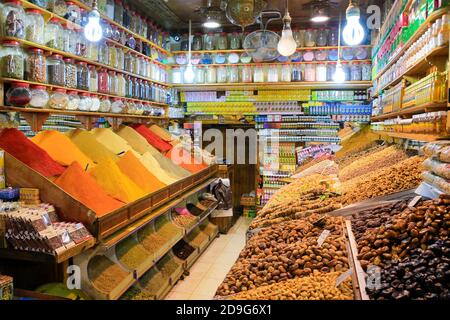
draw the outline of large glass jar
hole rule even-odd
[[[182,71],[180,67],[173,67],[171,70],[172,79],[172,83],[175,84],[182,84],[183,82]]]
[[[217,69],[217,83],[226,83],[227,81],[227,70],[225,66],[219,66]]]
[[[105,41],[100,41],[98,45],[98,61],[104,64],[108,64],[108,46],[107,46]],[[127,56],[129,56],[128,54]]]
[[[196,33],[193,38],[192,45],[192,50],[194,51],[198,51],[202,50],[203,46],[203,37],[202,33]]]
[[[118,88],[118,92],[117,94],[122,97],[125,97],[125,91],[126,83],[124,75],[120,73],[119,72],[117,76]]]
[[[64,60],[65,66],[65,86],[69,88],[77,88],[77,68],[75,64],[73,59],[69,58],[65,58]]]
[[[117,72],[111,71],[108,72],[109,78],[109,93],[113,95],[117,95],[118,89],[118,81],[116,73]]]
[[[5,78],[24,79],[24,69],[25,65],[24,60],[24,54],[17,41],[3,41],[3,47],[0,52],[0,56],[1,58],[0,62],[1,70],[1,76]]]
[[[223,32],[218,35],[217,40],[216,47],[217,45],[217,50],[227,50],[228,48],[228,38],[226,33],[224,32]]]
[[[92,100],[89,93],[84,92],[80,94],[80,98],[79,105],[78,109],[81,111],[90,111],[92,104]]]
[[[62,29],[62,28],[57,18],[53,18],[51,19],[50,19],[45,28],[45,33],[44,37],[45,45],[51,48],[57,49],[58,50],[62,50],[63,48],[63,43],[59,43],[60,39],[64,39],[61,37]]]
[[[298,82],[303,81],[304,77],[303,76],[303,72],[302,65],[298,64],[294,64],[292,67],[292,81],[294,82]]]
[[[355,62],[351,65],[350,70],[351,68],[351,81],[361,81],[362,79],[362,69],[360,64],[356,62]]]
[[[351,69],[349,64],[347,63],[342,63],[342,68],[345,75],[345,81],[350,81],[351,77]]]
[[[212,66],[206,66],[206,83],[211,84],[217,83],[217,72],[216,67]]]
[[[99,97],[95,95],[91,95],[91,104],[90,111],[93,112],[98,112],[100,108],[100,104],[101,104]]]
[[[31,99],[29,103],[29,106],[35,108],[44,108],[47,106],[49,99],[49,95],[47,91],[45,86],[36,85],[32,85],[31,88]]]
[[[336,49],[330,49],[332,50],[328,50],[328,60],[333,61],[337,61],[338,59],[338,50]]]
[[[199,66],[196,68],[195,79],[195,83],[198,84],[204,84],[206,79],[205,71],[206,71],[204,67],[203,66]]]
[[[118,98],[114,98],[112,103],[111,106],[111,112],[114,113],[122,113],[122,112],[124,105],[122,99]]]
[[[33,82],[46,83],[47,81],[47,69],[46,58],[44,54],[42,49],[34,48],[30,49],[26,60],[26,64],[25,69],[26,79]]]
[[[108,65],[113,66],[111,67],[117,68],[118,63],[117,56],[117,48],[113,45],[112,44],[108,44]]]
[[[251,66],[244,65],[241,69],[241,81],[244,83],[251,83],[253,80],[253,72]]]
[[[327,66],[327,81],[332,81],[334,80],[334,76],[336,71],[336,65],[333,63],[328,63]]]
[[[49,3],[48,9],[57,15],[63,17],[66,15],[67,11],[67,5],[64,0],[50,0]]]
[[[253,81],[256,83],[261,83],[265,81],[264,70],[263,66],[259,64],[260,65],[256,65],[253,69]]]
[[[114,13],[115,5],[114,0],[107,0],[106,3],[106,16],[110,18],[110,19],[114,19]]]
[[[344,48],[342,51],[342,56],[343,60],[348,61],[355,59],[354,58],[354,52],[353,48],[349,47],[351,48]]]
[[[305,73],[304,78],[305,76],[305,81],[312,82],[316,81],[316,68],[315,64],[306,64],[305,67]]]
[[[241,49],[241,38],[239,33],[234,31],[230,37],[230,49],[233,50],[237,50]]]
[[[239,81],[239,68],[236,66],[231,66],[229,67],[228,68],[228,83],[238,83]]]
[[[371,62],[366,62],[361,65],[362,72],[362,80],[365,81],[371,81],[372,79],[372,67],[370,63]]]
[[[67,8],[66,15],[65,13],[64,18],[76,24],[81,24],[81,15],[80,8],[72,2],[71,1],[67,1],[69,2],[66,2]]]
[[[326,29],[318,29],[316,33],[316,46],[320,47],[324,47],[327,46],[328,35]]]
[[[328,45],[331,46],[338,46],[338,30],[334,29],[333,29],[329,31],[328,36]]]
[[[132,32],[137,33],[137,17],[135,12],[133,11],[129,11],[130,17],[130,26],[129,28]]]
[[[295,29],[293,29],[293,35],[294,39],[296,42],[298,48],[302,48],[305,47],[305,30]]]
[[[215,49],[215,37],[213,33],[211,32],[209,33],[207,33],[206,37],[205,35],[204,46],[204,50],[211,51]]]
[[[132,55],[134,69],[131,72],[137,75],[141,74],[140,73],[140,66],[141,68],[137,55]]]
[[[12,0],[8,0],[4,2],[1,10],[2,14],[1,13],[2,31],[2,35],[8,37],[25,38],[25,31],[26,19],[25,12],[20,1]]]
[[[40,10],[34,9],[27,9],[26,14],[25,39],[32,42],[40,44],[44,44],[44,33],[45,25],[44,18]]]
[[[62,27],[63,47],[63,51],[74,55],[78,52],[76,50],[77,44],[77,32],[67,25],[63,25]]]
[[[103,97],[100,102],[100,107],[99,111],[107,113],[111,111],[111,102],[109,98],[107,97]]]
[[[92,92],[98,92],[98,73],[95,66],[94,65],[90,65],[88,66],[89,70],[89,91]]]
[[[51,84],[59,86],[64,86],[65,84],[65,64],[63,60],[62,61],[62,56],[58,54],[54,54],[48,58],[47,61],[47,68],[48,82]]]
[[[117,69],[124,70],[125,57],[125,53],[123,48],[117,47]]]
[[[315,81],[319,81],[322,82],[327,81],[327,69],[326,64],[323,64],[321,63],[316,65],[316,72]]]
[[[28,1],[42,8],[47,9],[49,2],[49,0],[32,0]]]
[[[105,94],[109,92],[109,77],[108,73],[106,69],[100,69],[100,71],[98,73],[98,92],[102,93],[106,93]]]
[[[267,70],[267,81],[270,82],[279,82],[279,70],[278,65],[270,65]]]
[[[315,60],[318,61],[326,61],[328,57],[328,53],[327,50],[321,49],[315,51]]]
[[[314,51],[312,50],[306,50],[303,54],[303,60],[306,62],[310,62],[314,61],[315,57]]]
[[[87,41],[82,30],[77,31],[77,35],[76,40],[77,38],[76,47],[76,55],[83,57],[86,57],[87,55]]]
[[[121,0],[115,0],[114,13],[114,21],[122,25],[123,23],[123,10],[124,12],[123,4]]]
[[[130,29],[130,18],[131,20],[130,13],[130,9],[128,5],[126,3],[124,6],[123,15],[123,19],[122,24],[125,28]]]
[[[80,98],[77,92],[75,91],[67,91],[67,93],[69,101],[67,108],[67,110],[78,110],[80,101]]]
[[[24,107],[28,105],[32,98],[31,93],[29,88],[29,84],[25,83],[15,83],[14,81],[9,89],[6,94],[6,101],[8,105],[11,105],[17,107]]]
[[[189,49],[189,35],[186,33],[182,35],[180,45],[180,50],[183,51],[188,51]]]
[[[55,89],[54,89],[51,95],[49,100],[48,107],[52,109],[66,110],[68,106],[69,102],[69,99],[65,89],[57,88]]]
[[[291,65],[287,64],[283,64],[281,68],[281,82],[291,82]]]
[[[308,47],[315,47],[316,45],[316,33],[314,29],[307,29],[305,33],[305,46]]]
[[[87,58],[93,61],[98,61],[98,43],[88,41],[87,44]]]
[[[89,73],[89,69],[86,62],[77,62],[77,88],[80,90],[84,90],[88,91],[89,89],[89,84],[90,78]]]

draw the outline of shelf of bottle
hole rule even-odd
[[[25,40],[12,37],[0,37],[1,40],[7,40],[16,41],[20,43],[22,47],[27,48],[38,48],[43,50],[51,54],[58,54],[66,58],[70,58],[76,61],[82,61],[95,66],[126,75],[143,80],[147,81],[154,84],[159,85],[166,87],[171,87],[171,85],[158,81],[153,80],[130,72],[115,68],[111,66],[104,64],[82,57],[59,50],[55,49],[39,44]]]
[[[270,83],[266,82],[262,83],[227,83],[219,84],[221,83],[209,84],[174,84],[173,87],[185,91],[221,91],[234,90],[236,91],[266,90],[311,89],[366,89],[372,86],[372,81],[348,81],[343,83],[329,82],[276,82]]]
[[[408,41],[403,45],[401,49],[399,49],[397,53],[392,56],[388,64],[379,71],[374,80],[378,79],[398,60],[415,41],[417,41],[430,26],[434,22],[448,12],[448,8],[442,8],[432,13],[425,21]]]
[[[399,117],[410,117],[413,115],[427,112],[444,111],[448,109],[446,100],[439,102],[429,102],[419,105],[412,107],[403,108],[397,111],[372,117],[370,122],[376,122]]]
[[[337,61],[330,61],[313,61],[291,62],[277,62],[255,63],[239,63],[231,64],[233,63],[215,64],[201,64],[193,65],[193,67],[222,67],[237,66],[235,67],[244,66],[250,67],[261,66],[266,66],[264,65],[273,66],[293,65],[314,64],[337,64]],[[342,63],[348,63],[352,62],[361,63],[367,63],[372,61],[370,60],[351,60],[349,61],[345,61]],[[186,67],[186,65],[175,64],[170,67]]]
[[[135,38],[141,40],[141,41],[146,43],[152,47],[167,55],[171,55],[171,53],[165,49],[151,41],[142,36],[137,34],[118,23],[104,14],[100,13],[101,18],[110,24],[113,25],[118,28],[131,35]],[[84,9],[90,12],[94,9],[78,0],[74,0],[70,2],[72,2],[79,7]]]
[[[374,95],[374,97],[378,97],[381,92],[396,85],[402,81],[405,76],[410,76],[424,74],[428,69],[433,66],[429,60],[435,57],[444,57],[448,58],[449,52],[449,46],[443,46],[434,49],[430,52],[423,58],[419,60],[405,71],[405,72],[398,76],[386,85],[382,86],[380,90],[377,91]]]
[[[79,30],[83,27],[79,25],[54,13],[39,6],[28,1],[23,0],[19,0],[21,3],[23,8],[26,9],[32,9],[39,10],[42,14],[46,22],[53,18],[57,18],[61,23],[66,24],[70,27]]]
[[[191,51],[191,54],[218,54],[223,53],[221,54],[234,53],[240,53],[251,52],[251,50],[239,49],[235,50],[197,50]],[[306,47],[298,48],[297,50],[298,52],[302,51],[315,50],[329,50],[338,49],[338,46],[327,46],[323,47]],[[187,54],[190,52],[188,51],[172,51],[172,54]],[[357,47],[361,48],[372,48],[372,46],[370,45],[362,45]],[[341,46],[341,49],[355,48],[354,47],[348,46]]]
[[[44,86],[51,89],[62,89],[70,91],[75,91],[79,93],[87,93],[93,95],[101,96],[111,98],[111,99],[118,98],[131,101],[143,103],[147,103],[151,105],[167,108],[169,104],[157,102],[137,99],[124,97],[116,95],[108,94],[77,89],[61,86],[51,84],[41,83],[24,80],[15,79],[9,78],[0,78],[0,82],[8,83],[17,82],[22,83],[26,83],[31,85],[35,85]]]

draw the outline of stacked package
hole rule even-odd
[[[440,141],[436,142],[430,143],[424,146],[423,150],[429,158],[423,163],[427,171],[423,173],[422,177],[424,181],[443,192],[443,193],[450,194],[450,141]]]

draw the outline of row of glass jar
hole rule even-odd
[[[310,82],[319,81],[332,81],[336,68],[336,64],[332,63],[326,63],[322,64],[289,64],[264,66],[262,65],[237,67],[239,66],[221,66],[217,67],[211,66],[194,66],[194,70],[195,76],[192,80],[184,76],[185,67],[176,67],[172,68],[172,84],[187,84],[191,83],[195,84],[232,83],[251,83],[274,82],[293,82],[306,81]],[[349,64],[343,64],[346,81],[371,81],[371,63],[355,63]]]
[[[138,115],[161,116],[165,114],[164,108],[159,107],[155,107],[148,103],[118,98],[111,99],[107,97],[93,94],[85,93],[57,88],[49,93],[45,86],[35,85],[30,85],[26,83],[18,83],[12,83],[6,95],[7,99],[7,104],[18,107],[48,108],[52,109],[77,111],[105,112],[135,114]]]
[[[242,34],[237,32],[229,33],[222,32],[215,34],[211,32],[206,34],[196,33],[192,39],[191,46],[193,51],[209,50],[207,51],[216,50],[237,50],[242,48],[242,44],[245,38],[248,34]],[[305,30],[293,29],[293,35],[298,48],[309,47],[313,47],[338,46],[338,34],[337,30],[327,29],[309,29]],[[183,34],[180,44],[180,51],[188,51],[189,43],[189,38],[188,34]]]

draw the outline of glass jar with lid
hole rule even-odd
[[[342,68],[345,75],[345,81],[350,81],[351,77],[351,69],[349,64],[347,63],[342,63]]]
[[[71,1],[67,1],[66,3],[67,9],[66,8],[66,13],[63,17],[67,20],[79,25],[81,24],[81,17],[80,8],[72,2]]]
[[[90,111],[92,104],[92,100],[89,93],[83,92],[80,94],[79,108],[77,108],[81,111]]]
[[[78,30],[76,38],[76,55],[80,56],[81,57],[86,57],[87,55],[87,41],[84,35],[83,30],[79,29],[81,30]]]
[[[118,98],[114,98],[112,103],[111,106],[111,112],[114,113],[122,113],[124,105],[122,99]]]
[[[62,33],[62,27],[57,18],[51,18],[45,27],[45,32],[44,37],[45,45],[51,48],[57,49],[58,50],[62,50],[62,43],[60,44],[59,42],[62,38],[60,34]]]
[[[195,33],[195,34],[192,41],[192,50],[194,51],[198,51],[202,50],[203,46],[203,37],[202,33]]]
[[[305,45],[305,31],[297,28],[296,28],[294,29],[293,30],[293,35],[295,42],[296,40],[297,48],[303,48]]]
[[[217,83],[226,83],[227,81],[227,70],[225,66],[220,66],[218,67],[217,68]]]
[[[307,29],[305,32],[305,46],[308,47],[315,47],[316,45],[316,33],[314,29]]]
[[[304,75],[305,81],[310,82],[315,82],[316,80],[316,68],[315,64],[306,64],[305,67],[305,73]]]
[[[326,64],[322,63],[318,63],[320,64],[316,64],[316,72],[315,81],[322,82],[328,81],[327,80],[327,68]]]
[[[206,83],[211,84],[217,83],[217,72],[216,67],[212,66],[206,66]]]
[[[121,0],[115,0],[114,11],[114,21],[122,25],[123,23],[123,17],[124,9],[123,4]]]
[[[67,5],[65,1],[63,0],[50,0],[49,3],[48,10],[52,12],[59,16],[63,17],[66,15],[67,11]]]
[[[28,1],[44,9],[47,9],[49,4],[49,0],[30,0],[32,1]]]
[[[230,49],[233,50],[237,50],[241,49],[241,37],[239,33],[237,32],[233,32],[230,37]]]
[[[106,0],[106,11],[105,13],[108,18],[113,19],[114,19],[114,11],[115,5],[114,0]]]
[[[67,91],[67,93],[69,101],[67,106],[67,110],[72,110],[72,111],[80,109],[79,108],[80,98],[77,92],[78,91]]]
[[[52,109],[66,110],[68,106],[69,101],[68,96],[65,89],[57,88],[55,89],[54,89],[50,96],[49,102],[48,103],[48,107]]]
[[[223,32],[217,36],[216,49],[219,50],[227,50],[228,48],[228,40],[227,33]]]
[[[74,55],[78,52],[76,52],[77,38],[77,34],[75,30],[74,30],[66,24],[65,23],[62,27],[63,47],[63,51],[70,54]]]
[[[172,83],[175,84],[181,84],[183,83],[182,79],[183,81],[182,71],[180,67],[174,67],[171,69]]]
[[[32,98],[31,93],[29,88],[29,84],[25,83],[13,82],[8,90],[6,94],[6,103],[13,106],[18,107],[24,107],[28,105]]]
[[[292,67],[292,74],[291,79],[292,77],[292,82],[298,82],[303,81],[304,77],[303,76],[303,72],[302,65],[300,64],[294,64]]]
[[[338,59],[338,50],[336,49],[330,49],[332,50],[328,50],[328,60],[333,61],[337,61]]]
[[[117,56],[117,48],[113,45],[112,44],[108,44],[108,65],[113,66],[111,67],[117,68],[118,63]]]
[[[27,57],[25,67],[25,71],[26,79],[29,81],[43,83],[47,83],[47,69],[46,58],[44,54],[42,49],[35,48],[31,48]]]
[[[342,56],[343,60],[348,61],[353,60],[354,58],[354,51],[352,47],[348,48],[343,48],[342,52]]]
[[[336,71],[336,64],[332,63],[328,63],[327,66],[327,81],[332,81],[334,80],[334,76]]]
[[[25,12],[20,1],[16,0],[6,0],[1,9],[1,17],[0,21],[2,21],[2,35],[6,37],[14,37],[22,39],[25,38],[25,33],[26,17]]]
[[[45,86],[37,85],[32,85],[30,89],[31,95],[31,99],[29,103],[29,106],[33,108],[46,108],[47,105],[49,100],[49,95],[47,91]]]
[[[184,33],[181,38],[180,45],[180,50],[183,51],[188,51],[189,49],[189,35],[186,33]]]
[[[103,93],[105,94],[109,92],[109,75],[106,69],[100,69],[100,71],[98,73],[98,92]]]
[[[24,54],[23,50],[19,47],[19,42],[6,40],[2,42],[3,46],[0,51],[0,55],[1,59],[0,62],[1,72],[1,76],[5,78],[23,79],[24,77],[25,62],[24,61]]]
[[[281,82],[291,82],[292,78],[291,77],[291,65],[287,64],[283,64],[281,67]]]
[[[88,66],[89,70],[89,91],[92,92],[98,92],[98,73],[96,69],[96,66],[92,65],[90,65]]]
[[[124,2],[123,19],[121,24],[127,29],[130,29],[130,20],[131,18],[130,13],[130,9],[128,5]]]
[[[320,49],[315,51],[315,60],[318,61],[326,61],[328,58],[328,51],[323,49]]]
[[[118,89],[118,81],[117,76],[115,71],[110,71],[108,72],[109,78],[109,93],[113,95],[117,95]]]
[[[265,81],[265,79],[264,68],[262,64],[257,64],[253,69],[253,81],[256,83],[261,83]]]
[[[303,60],[306,62],[310,62],[314,61],[315,57],[314,51],[312,50],[306,50],[305,52],[304,50],[303,56]]]
[[[87,58],[93,61],[98,61],[98,46],[99,44],[95,42],[88,41],[87,44]]]
[[[125,97],[125,93],[126,87],[125,89],[126,83],[126,81],[124,76],[122,73],[118,73],[117,75],[118,89],[117,94],[122,97]]]
[[[248,65],[243,65],[241,69],[241,81],[244,83],[251,83],[253,80],[253,72],[252,67]]]
[[[102,97],[100,101],[100,107],[99,111],[107,113],[111,111],[111,102],[109,98],[107,97]]]
[[[206,79],[205,68],[203,66],[199,66],[196,68],[195,79],[195,83],[198,84],[204,84]]]
[[[51,84],[59,86],[64,86],[65,84],[65,64],[63,60],[61,55],[57,54],[54,54],[47,58],[47,70],[48,82]]]
[[[94,112],[98,112],[100,108],[100,102],[101,104],[99,97],[96,95],[91,95],[91,106],[89,111]]]
[[[132,78],[133,83],[133,87],[132,98],[137,99],[139,99],[140,88],[139,84],[138,79],[134,78]]]
[[[361,64],[357,63],[358,62],[353,62],[350,68],[351,76],[351,81],[361,81],[362,79],[362,71]]]
[[[44,44],[44,33],[45,25],[44,18],[40,10],[34,9],[27,9],[26,11],[25,40],[40,44]]]
[[[65,74],[65,87],[72,88],[77,88],[77,68],[73,59],[69,58],[65,58],[64,60]]]
[[[267,70],[267,81],[270,82],[279,82],[279,66],[277,65],[270,65]]]
[[[124,57],[124,70],[128,72],[132,72],[134,69],[134,60],[131,54],[126,54]]]
[[[86,62],[81,61],[76,63],[77,67],[77,89],[89,91],[89,82],[90,80],[89,69]]]
[[[137,56],[138,55],[133,54],[132,56],[133,60],[133,64],[134,68],[131,72],[137,75],[141,74],[140,73],[140,69],[141,65],[140,66],[139,60]]]
[[[109,53],[108,52],[108,46],[107,46],[105,41],[100,41],[98,45],[98,57],[99,57],[98,61],[104,64],[108,64]],[[128,54],[127,56],[129,56]]]
[[[362,79],[362,81],[371,81],[372,79],[372,67],[370,62],[366,62],[361,65]]]
[[[231,66],[229,67],[228,68],[228,83],[238,83],[239,81],[239,70],[237,66]]]
[[[316,32],[316,46],[320,47],[324,47],[327,46],[328,36],[327,30],[322,28],[323,29],[318,29]]]
[[[214,33],[210,32],[205,36],[204,43],[204,50],[211,51],[215,49],[215,38]]]
[[[338,46],[338,30],[335,29],[331,29],[328,34],[328,45],[331,46]]]
[[[117,69],[124,70],[125,57],[125,53],[123,48],[118,47],[116,48],[117,60]]]

